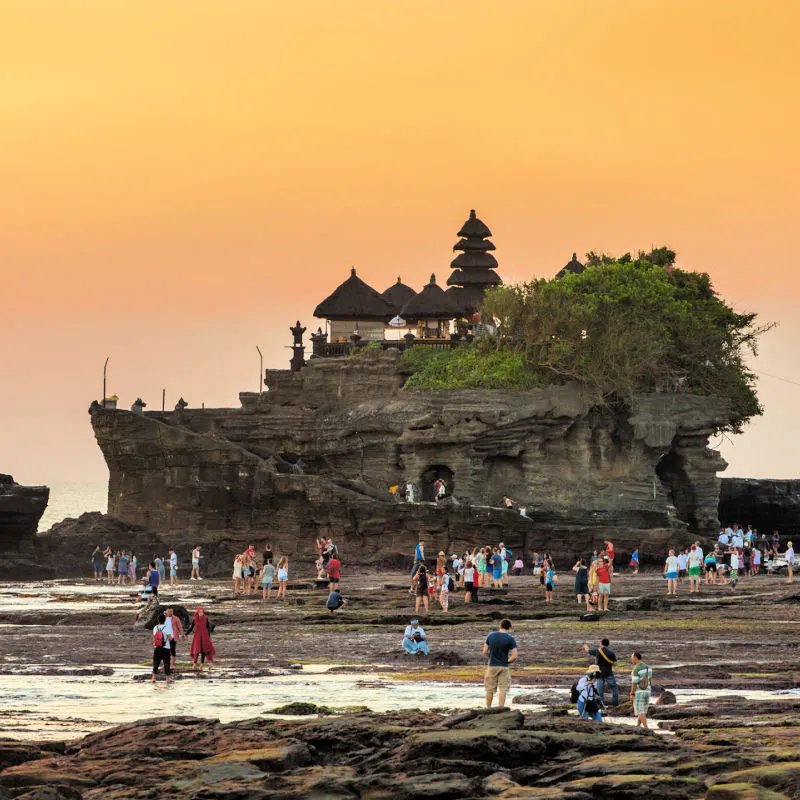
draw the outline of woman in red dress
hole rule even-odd
[[[198,669],[198,656],[200,659],[200,670],[206,660],[213,662],[215,653],[215,649],[210,634],[209,626],[210,622],[202,606],[196,610],[193,620],[187,631],[187,634],[193,632],[193,636],[190,653],[193,661],[193,669]]]

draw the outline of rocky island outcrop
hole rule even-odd
[[[364,564],[400,563],[422,536],[434,549],[450,552],[478,542],[502,540],[513,548],[550,548],[566,558],[585,553],[605,538],[613,538],[621,554],[638,546],[644,558],[662,554],[664,545],[687,528],[702,531],[716,528],[721,456],[707,447],[710,434],[727,420],[725,401],[688,394],[653,393],[633,396],[627,404],[600,407],[587,400],[576,383],[521,391],[499,390],[405,391],[403,360],[394,349],[354,357],[312,360],[302,371],[267,370],[265,393],[241,393],[239,409],[179,409],[173,412],[135,413],[93,405],[90,410],[93,429],[110,471],[108,513],[125,524],[151,530],[180,549],[206,544],[210,567],[228,570],[231,552],[252,540],[269,541],[291,556],[309,557],[315,535],[332,535]],[[448,498],[433,504],[432,487],[437,477],[447,481]],[[502,507],[505,494],[527,508],[527,518]],[[401,502],[407,483],[414,484],[420,502]]]
[[[49,489],[44,486],[22,486],[16,483],[10,475],[0,474],[0,579],[11,576],[20,565],[31,555],[38,524],[47,506],[49,498]]]

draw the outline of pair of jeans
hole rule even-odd
[[[618,687],[614,673],[605,678],[602,677],[598,678],[596,685],[598,695],[603,699],[606,685],[611,688],[612,694],[612,706],[616,706],[619,705],[619,694]]]
[[[577,710],[580,717],[584,719],[588,719],[590,718],[597,721],[604,721],[600,709],[591,716],[585,709],[585,700],[583,697],[579,697],[577,704]]]

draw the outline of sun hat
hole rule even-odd
[[[600,668],[596,665],[591,665],[587,670],[587,676],[590,677],[600,672]]]

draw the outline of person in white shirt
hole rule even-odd
[[[173,549],[170,549],[169,554],[169,563],[170,585],[178,585],[177,573],[178,565],[178,560],[177,555]]]
[[[793,568],[795,561],[795,555],[792,542],[790,540],[787,544],[787,548],[784,556],[787,564],[788,576],[786,583],[792,583],[793,579]]]
[[[731,592],[735,590],[736,583],[738,582],[738,573],[740,562],[738,551],[733,551],[730,556],[730,570],[729,575]]]
[[[668,556],[665,562],[665,579],[667,580],[668,588],[667,596],[677,596],[678,573],[679,569],[678,562],[674,549],[670,549]]]
[[[687,561],[688,557],[684,548],[677,554],[678,564],[678,576],[680,584],[684,583],[684,579],[687,573]]]
[[[192,559],[191,561],[192,567],[190,580],[202,580],[199,573],[200,561],[201,557],[200,550],[200,546],[197,546],[192,552]]]
[[[721,529],[718,538],[718,542],[726,547],[730,541],[728,534],[725,529]]]
[[[702,552],[698,552],[697,545],[692,545],[687,558],[688,573],[690,589],[690,593],[699,593],[700,578],[702,570],[703,562]]]
[[[694,543],[694,544],[697,551],[700,556],[701,560],[704,559],[704,552],[700,544],[699,540]]]

